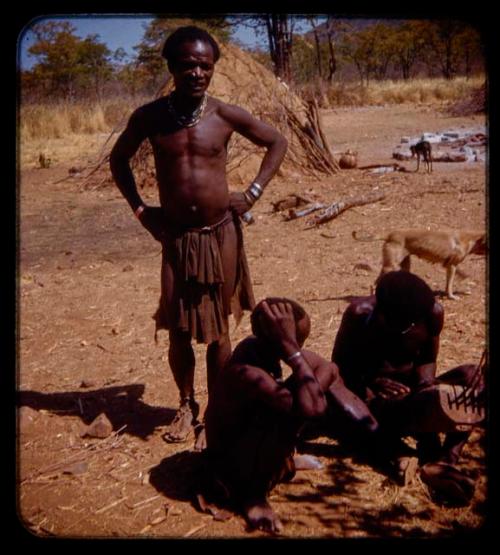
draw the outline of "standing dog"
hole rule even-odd
[[[446,296],[451,299],[459,299],[453,293],[453,284],[458,265],[470,254],[483,255],[487,254],[485,231],[439,231],[417,230],[398,230],[390,233],[385,237],[382,252],[383,263],[381,271],[375,282],[375,286],[383,275],[391,271],[403,270],[410,271],[410,256],[413,255],[430,262],[442,264],[446,269]],[[378,240],[373,237],[363,239],[353,232],[353,237],[358,240]]]
[[[432,149],[431,144],[427,141],[421,141],[409,147],[413,157],[417,154],[417,167],[416,171],[419,172],[420,158],[422,156],[426,165],[426,169],[428,173],[432,172]]]

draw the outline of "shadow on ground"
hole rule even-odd
[[[141,400],[145,390],[144,384],[133,384],[99,389],[90,391],[79,391],[44,393],[28,390],[19,391],[17,395],[17,407],[27,406],[35,410],[46,410],[62,416],[78,416],[88,426],[99,414],[104,413],[111,422],[114,432],[126,426],[124,433],[137,436],[144,439],[154,432],[156,428],[167,425],[173,420],[176,411],[174,409],[150,406]]]

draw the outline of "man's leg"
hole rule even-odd
[[[224,282],[222,285],[222,300],[225,314],[227,319],[230,312],[231,299],[234,293],[236,284],[238,257],[238,237],[233,223],[225,226],[222,244],[219,244],[224,276]],[[206,355],[207,377],[207,386],[208,394],[210,397],[215,381],[216,377],[231,355],[231,344],[229,334],[228,331],[219,337],[219,339],[213,342],[208,345]],[[197,427],[197,436],[195,444],[195,450],[200,451],[206,448],[206,441],[203,423]]]
[[[181,442],[186,441],[193,429],[199,412],[199,407],[194,398],[194,381],[195,361],[194,352],[191,343],[191,339],[189,333],[170,330],[169,335],[170,341],[168,357],[170,366],[179,392],[180,400],[180,405],[173,421],[164,435],[165,440],[171,442]]]
[[[223,367],[231,355],[231,344],[228,332],[227,333],[218,338],[220,339],[208,345],[206,354],[207,374],[207,385],[208,393],[210,396],[217,375]]]

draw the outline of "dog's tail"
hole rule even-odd
[[[368,235],[359,234],[358,231],[354,230],[352,232],[352,236],[355,240],[362,241],[367,241],[371,242],[378,241],[383,241],[387,238],[385,236],[383,237],[377,237],[372,235],[366,234]]]

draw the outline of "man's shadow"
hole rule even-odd
[[[125,427],[125,433],[137,436],[143,439],[152,434],[157,427],[167,425],[173,420],[176,411],[174,409],[152,406],[145,403],[141,400],[145,390],[144,384],[116,386],[89,391],[78,391],[47,393],[28,390],[18,391],[17,396],[17,407],[27,406],[35,410],[46,410],[62,416],[78,416],[88,426],[99,414],[104,413],[110,421],[115,431]]]
[[[196,501],[196,496],[203,488],[205,476],[206,462],[206,457],[204,452],[199,452],[184,450],[165,458],[156,466],[151,469],[149,473],[149,481],[151,485],[168,498],[192,503],[195,508],[199,510]]]

